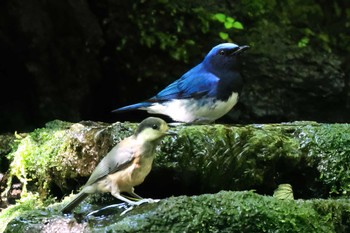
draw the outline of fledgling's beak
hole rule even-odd
[[[243,46],[239,46],[236,50],[233,51],[231,55],[236,55],[241,53],[246,50],[250,48],[248,45],[241,45]]]
[[[174,131],[170,130],[169,129],[166,133],[167,136],[175,136],[178,134]]]

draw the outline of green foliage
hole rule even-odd
[[[224,24],[224,27],[227,29],[233,29],[231,28],[238,29],[243,29],[243,24],[237,21],[233,18],[225,15],[226,14],[220,13],[218,13],[213,15],[213,19],[218,21]]]
[[[346,32],[349,27],[350,11],[344,2],[340,1],[334,1],[323,4],[316,1],[298,1],[293,0],[281,1],[269,0],[265,1],[259,0],[241,0],[239,6],[239,12],[245,16],[250,18],[254,25],[250,26],[250,29],[257,30],[262,34],[270,34],[268,30],[264,30],[263,24],[271,25],[276,24],[281,32],[281,40],[285,37],[282,33],[289,37],[289,43],[297,46],[301,48],[309,47],[315,50],[319,48],[326,52],[331,53],[336,48],[343,50],[350,51],[350,35]],[[260,37],[253,38],[249,36],[250,44],[259,42]]]
[[[320,215],[324,216],[328,224],[332,224],[334,226],[335,232],[349,232],[350,228],[350,204],[349,199],[343,199],[335,200],[327,199],[329,200],[316,199],[316,200],[309,201],[312,206],[312,208],[316,210]]]
[[[215,20],[223,24],[225,29],[227,30],[234,29],[242,30],[243,28],[243,24],[238,21],[237,21],[233,18],[222,13],[215,13],[217,14],[213,14],[212,18],[215,22]],[[219,32],[219,37],[224,40],[228,41],[232,41],[232,40],[227,32],[221,32],[223,31]]]
[[[298,47],[301,48],[308,46],[310,44],[310,40],[315,41],[317,41],[323,48],[325,50],[329,52],[331,52],[330,44],[330,40],[328,35],[324,33],[318,33],[309,28],[305,28],[303,31],[303,38],[300,39],[298,43]]]
[[[260,17],[265,16],[270,13],[272,13],[276,6],[276,0],[242,0],[241,2],[242,6],[241,7],[241,11],[246,13],[249,16],[253,18],[254,17]]]
[[[142,1],[133,3],[133,9],[139,14],[129,14],[129,18],[136,27],[139,33],[140,44],[152,49],[152,47],[159,48],[168,53],[173,59],[180,60],[187,62],[189,58],[187,52],[191,46],[195,45],[195,42],[191,36],[186,34],[190,23],[194,24],[198,28],[204,33],[209,32],[208,14],[202,7],[194,8],[190,8],[182,7],[175,2],[158,0],[151,3]],[[166,22],[162,20],[168,16],[172,17],[172,22]],[[187,22],[184,17],[188,17],[191,15],[192,22]],[[159,9],[156,11],[153,9]]]
[[[303,37],[298,43],[298,47],[302,48],[307,46],[309,42],[309,38],[307,37]]]
[[[177,60],[182,60],[188,62],[189,56],[188,52],[196,43],[200,37],[206,36],[210,36],[215,33],[223,40],[232,41],[229,37],[229,31],[233,29],[242,30],[243,26],[242,23],[222,13],[214,13],[204,6],[205,4],[181,3],[159,0],[150,2],[140,1],[133,2],[132,9],[139,14],[129,14],[129,18],[131,22],[137,29],[139,33],[140,43],[149,48],[159,48],[168,53],[173,58]],[[220,22],[224,30],[217,28],[216,22]],[[128,41],[127,35],[125,35],[122,45]],[[171,22],[163,21],[170,16]],[[117,49],[121,49],[120,45]],[[154,9],[158,9],[156,12]]]

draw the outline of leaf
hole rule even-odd
[[[235,20],[235,19],[231,17],[227,17],[226,19],[226,23],[227,22],[233,23]]]
[[[324,33],[320,33],[318,36],[318,38],[324,42],[329,43],[330,41],[329,36],[328,35]]]
[[[226,15],[221,13],[218,13],[214,15],[214,18],[220,22],[223,23],[226,21]]]
[[[305,37],[301,39],[298,43],[298,47],[301,48],[302,48],[307,46],[309,42],[309,38]]]
[[[229,36],[228,33],[222,32],[220,32],[219,35],[221,39],[226,40],[230,37]]]
[[[236,21],[235,21],[232,26],[233,28],[241,30],[245,28],[243,26],[240,22]]]
[[[228,21],[227,20],[224,24],[225,28],[227,29],[231,29],[233,27],[233,23]]]
[[[195,45],[195,41],[193,40],[186,40],[185,43],[191,45]]]

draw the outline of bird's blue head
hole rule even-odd
[[[234,70],[237,66],[237,55],[241,54],[241,53],[249,48],[247,45],[239,46],[233,43],[222,43],[212,48],[208,54],[206,56],[203,61],[207,68],[211,68],[215,70],[219,69],[220,70]]]

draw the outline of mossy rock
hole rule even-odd
[[[154,171],[166,170],[178,180],[182,180],[182,185],[197,189],[195,193],[216,192],[223,189],[244,190],[254,189],[263,194],[272,194],[273,190],[281,183],[290,183],[295,189],[296,198],[308,198],[349,195],[350,187],[350,171],[348,165],[350,161],[350,124],[320,124],[313,122],[293,122],[295,123],[235,126],[229,125],[183,126],[178,128],[179,136],[175,139],[171,138],[163,142],[160,152],[155,163]]]
[[[175,201],[178,209],[188,206],[194,209],[189,212],[184,211],[185,219],[178,229],[187,226],[192,220],[186,220],[202,208],[196,200],[205,203],[204,198],[213,196],[199,195],[206,193],[216,193],[222,190],[253,190],[257,193],[270,196],[280,183],[292,184],[295,199],[331,198],[329,197],[349,198],[350,184],[349,178],[350,148],[350,126],[346,124],[321,124],[313,122],[295,122],[293,123],[256,125],[202,125],[190,126],[180,125],[173,129],[179,134],[175,137],[168,137],[163,140],[158,150],[152,171],[143,184],[136,188],[137,192],[145,197],[164,198],[171,196],[187,195],[192,197],[170,198],[161,203],[143,206],[139,209],[151,207],[163,209],[160,213],[165,216],[168,201]],[[57,206],[43,210],[28,211],[40,206],[47,206],[55,201],[50,197],[59,198],[82,186],[100,159],[121,139],[132,134],[138,124],[128,122],[111,124],[96,122],[82,122],[74,124],[68,122],[54,121],[48,123],[45,127],[23,135],[17,135],[15,140],[10,140],[12,150],[7,156],[10,167],[8,174],[18,177],[28,192],[35,195],[35,201],[26,205],[25,209],[29,217],[41,212],[49,225],[57,222],[50,215],[60,215]],[[308,213],[312,218],[318,219],[323,223],[337,217],[337,222],[332,225],[308,226],[324,232],[341,232],[348,227],[348,209],[346,200],[278,201],[270,197],[262,196],[249,192],[235,192],[227,194],[225,192],[214,195],[208,206],[219,206],[212,200],[235,199],[242,201],[246,198],[258,200],[251,208],[252,214],[248,216],[254,221],[262,214],[259,209],[264,205],[276,205],[270,203],[279,203],[281,209],[288,205],[297,206],[301,203],[311,209]],[[106,205],[106,200],[116,201],[107,195],[90,197],[75,210],[82,213]],[[27,215],[23,215],[21,203],[11,210],[11,216],[22,216],[13,221],[28,221]],[[258,226],[245,226],[249,230],[273,229],[280,226],[275,224],[264,223]],[[200,220],[203,228],[193,225],[193,230],[207,228],[213,211]],[[294,215],[296,227],[287,218],[279,221],[286,222],[297,232],[300,219],[299,215]],[[112,228],[116,223],[121,230],[128,225],[126,218],[114,221]],[[213,232],[218,231],[228,220],[217,218],[219,226],[214,224]],[[144,222],[135,224],[146,227],[157,224]],[[232,218],[238,213],[228,212],[226,217]],[[180,215],[171,221],[169,216],[168,223],[179,221]],[[155,211],[150,210],[140,216],[147,216]],[[6,217],[7,210],[4,210],[0,219]],[[59,221],[71,221],[60,216]],[[274,215],[288,216],[277,211]],[[305,215],[301,208],[298,214]],[[325,206],[321,203],[332,203]],[[11,224],[11,229],[17,224]]]
[[[185,194],[198,194],[210,192],[217,192],[224,189],[235,190],[249,190],[253,189],[262,194],[272,194],[279,184],[288,183],[293,186],[296,198],[326,198],[330,196],[348,196],[350,191],[350,174],[348,165],[350,161],[350,126],[346,124],[320,124],[313,122],[297,122],[293,123],[257,125],[213,125],[179,126],[174,129],[178,132],[178,136],[165,138],[159,148],[152,171],[140,190],[148,196],[163,197]],[[83,185],[97,164],[112,147],[123,138],[132,134],[138,124],[127,122],[123,123],[107,124],[99,122],[81,122],[76,124],[58,121],[48,122],[45,127],[19,137],[15,141],[15,145],[8,157],[10,165],[9,174],[18,178],[29,191],[39,192],[43,200],[49,195],[60,197]],[[164,184],[160,190],[159,183]]]
[[[93,215],[86,218],[87,213],[91,210],[91,206],[86,206],[81,214],[63,216],[59,211],[59,206],[27,211],[11,221],[6,228],[5,233],[14,232],[52,232],[56,230],[60,232],[186,232],[303,232],[348,232],[350,228],[350,205],[349,200],[342,199],[336,200],[279,200],[270,196],[263,196],[249,191],[241,192],[222,191],[216,194],[205,194],[198,196],[188,196],[173,197],[162,200],[158,203],[146,204],[135,208],[124,215],[120,216],[121,210],[111,208],[109,212],[100,213],[101,215]]]

